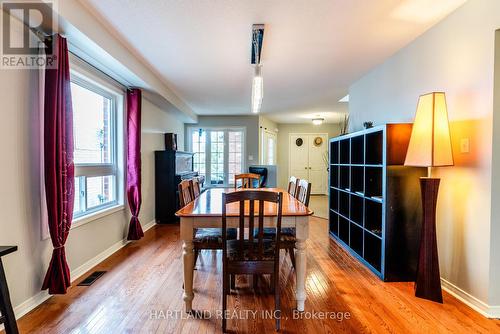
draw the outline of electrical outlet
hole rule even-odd
[[[470,151],[470,143],[469,138],[462,138],[460,142],[460,152],[463,153],[469,153]]]
[[[253,155],[249,155],[248,158],[249,161],[253,161],[254,158]]]

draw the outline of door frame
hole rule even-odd
[[[288,176],[287,181],[290,180],[291,174],[291,152],[292,148],[291,141],[291,137],[295,135],[317,135],[326,136],[327,140],[324,144],[328,144],[329,134],[327,133],[323,133],[319,132],[315,133],[315,132],[311,133],[309,132],[305,133],[296,132],[292,133],[289,133],[288,144],[289,142],[288,162]],[[327,189],[326,189],[324,194],[322,195],[328,195],[328,170],[325,171],[325,172],[327,179]],[[326,151],[328,152],[328,146]],[[308,155],[309,153],[309,147],[308,149]],[[308,157],[308,163],[309,161],[309,155]]]

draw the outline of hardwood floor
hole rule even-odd
[[[221,309],[221,273],[220,254],[210,251],[202,252],[195,274],[195,291],[194,308],[200,312],[198,318],[189,317],[183,311],[181,245],[178,226],[156,226],[149,230],[141,241],[127,245],[92,270],[108,270],[106,274],[90,287],[75,286],[85,275],[72,286],[67,295],[53,297],[19,320],[19,329],[23,333],[220,333],[221,322],[215,313]],[[282,318],[282,333],[289,333],[489,333],[500,332],[500,321],[485,318],[446,293],[443,305],[415,298],[413,294],[413,283],[384,283],[362,266],[327,236],[327,220],[313,218],[311,224],[311,237],[308,242],[307,275],[306,283],[307,295],[305,317],[313,312],[337,312],[325,314],[329,317],[349,313],[349,319],[293,319],[294,291],[294,275],[288,257],[282,256],[281,282]],[[237,277],[237,291],[229,299],[228,310],[235,310],[244,316],[246,310],[274,310],[273,295],[268,293],[267,282],[262,283],[254,294],[245,277]],[[254,317],[250,313],[247,320],[228,320],[228,329],[237,333],[274,333],[274,319],[265,319],[260,312]]]

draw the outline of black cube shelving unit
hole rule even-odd
[[[330,235],[379,277],[385,281],[414,281],[418,257],[421,222],[421,206],[419,178],[427,175],[425,168],[407,167],[403,166],[412,128],[412,124],[388,124],[330,139],[329,146],[330,171],[329,175],[330,203],[329,221]]]

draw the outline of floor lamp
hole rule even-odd
[[[436,208],[440,179],[431,177],[431,167],[453,166],[453,159],[445,95],[445,94],[441,91],[422,95],[419,99],[411,136],[404,166],[428,167],[428,176],[420,178],[423,214],[420,246],[415,287],[415,296],[441,303],[443,303],[440,278],[436,231]]]

